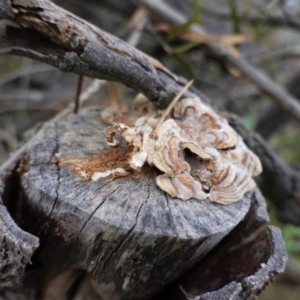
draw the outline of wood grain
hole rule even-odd
[[[30,170],[24,174],[22,183],[27,200],[23,203],[27,217],[28,230],[41,237],[41,251],[38,259],[48,263],[41,279],[41,285],[46,299],[50,290],[52,294],[55,289],[51,283],[57,281],[61,274],[83,270],[94,275],[99,293],[106,299],[142,299],[150,296],[158,291],[167,283],[181,275],[198,261],[226,236],[245,216],[250,207],[250,193],[239,202],[226,206],[215,204],[208,201],[172,199],[156,187],[154,175],[146,173],[139,177],[107,178],[99,182],[85,181],[80,175],[70,171],[72,166],[65,163],[71,158],[93,157],[103,150],[106,146],[104,128],[100,118],[100,111],[91,111],[87,110],[48,126],[36,137],[27,154]]]

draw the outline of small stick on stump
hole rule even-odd
[[[76,93],[74,109],[74,113],[77,114],[79,110],[80,106],[80,98],[82,89],[83,81],[84,76],[80,75],[78,81]]]

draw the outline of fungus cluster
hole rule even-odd
[[[137,118],[133,127],[120,123],[116,123],[109,127],[107,138],[108,145],[112,147],[118,147],[123,140],[132,149],[128,159],[128,164],[131,169],[139,171],[146,163],[159,169],[163,173],[156,177],[156,183],[164,191],[173,197],[181,198],[183,200],[194,198],[202,200],[207,199],[217,203],[228,204],[240,200],[246,192],[251,190],[256,186],[252,177],[258,175],[261,171],[261,164],[256,155],[249,150],[240,137],[230,126],[225,119],[215,112],[198,98],[189,98],[183,99],[175,104],[172,115],[158,125],[162,112],[158,111],[146,98],[139,96],[136,102],[135,111],[141,115],[143,111],[143,116]]]

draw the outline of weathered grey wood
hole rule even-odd
[[[266,226],[266,222],[269,220],[265,202],[259,190],[255,190],[252,196],[251,206],[248,213],[243,221],[200,263],[181,278],[165,289],[157,299],[162,300],[183,300],[187,299],[200,300],[233,299],[237,300],[248,299],[252,299],[262,291],[266,285],[273,281],[278,274],[283,272],[285,264],[287,258],[282,239],[279,229],[271,226]]]
[[[170,71],[157,61],[148,57],[122,41],[106,33],[46,0],[14,0],[5,2],[0,11],[0,19],[8,19],[0,22],[0,54],[11,54],[25,56],[45,62],[65,71],[70,71],[83,75],[121,82],[143,93],[161,107],[166,107],[182,87],[186,81],[174,75]],[[236,67],[285,110],[300,121],[300,105],[295,97],[290,94],[275,83],[266,75],[243,60],[233,55],[226,48],[215,45],[208,45],[209,50],[218,58],[226,60]],[[144,0],[143,3],[173,23],[182,24],[188,22],[186,17],[162,2],[151,0]],[[191,28],[199,33],[204,33],[201,27],[197,26]],[[192,95],[191,89],[186,94]]]
[[[47,0],[12,0],[8,7],[4,6],[0,16],[0,54],[11,54],[25,56],[45,62],[63,71],[76,73],[86,76],[109,80],[117,81],[129,86],[143,93],[161,107],[166,107],[186,83],[186,80],[173,74],[159,62],[143,53],[119,39],[103,31]],[[186,95],[195,95],[190,88]],[[1,18],[8,19],[1,22]]]
[[[9,18],[10,14],[10,12],[11,2],[8,0],[2,0],[0,4],[0,19],[2,19]]]
[[[205,255],[241,221],[249,210],[250,202],[250,193],[240,201],[228,206],[224,206],[205,201],[171,199],[156,187],[153,175],[145,174],[138,178],[129,177],[104,179],[99,182],[85,181],[77,174],[69,170],[76,165],[74,158],[93,157],[101,152],[106,146],[104,128],[100,118],[100,111],[82,111],[79,115],[75,115],[48,126],[36,138],[29,149],[27,158],[30,170],[23,175],[22,183],[24,190],[23,210],[28,230],[41,238],[41,249],[37,259],[43,267],[39,285],[45,299],[51,299],[68,292],[73,282],[83,270],[94,275],[97,292],[105,299],[145,299],[158,291],[167,283],[181,275]],[[74,159],[72,165],[67,165],[66,161],[70,158]]]
[[[158,62],[116,38],[106,33],[46,0],[32,0],[28,1],[18,0],[8,1],[1,1],[0,12],[0,54],[11,54],[22,55],[46,62],[64,71],[74,72],[83,75],[119,81],[140,91],[161,106],[166,106],[185,83],[184,79],[177,77]],[[299,225],[299,196],[298,176],[286,171],[284,163],[276,162],[267,165],[271,165],[271,172],[265,172],[263,176],[267,192],[271,192],[270,198],[280,208],[279,215],[284,222],[291,222]],[[210,51],[219,58],[224,58],[237,67],[257,84],[263,91],[272,96],[284,108],[292,114],[299,120],[300,107],[295,99],[268,78],[242,60],[235,57],[221,47],[209,46]],[[183,15],[161,2],[142,0],[153,10],[174,23],[181,23],[186,21]],[[200,95],[202,100],[208,101],[199,91],[190,89],[186,95]],[[245,132],[244,139],[251,139],[252,132]],[[267,156],[273,156],[273,152],[264,147]],[[285,176],[288,172],[291,176]]]
[[[20,229],[12,219],[6,208],[3,204],[2,197],[4,189],[4,183],[0,178],[0,291],[2,288],[15,287],[21,282],[26,265],[31,262],[30,261],[33,254],[39,244],[38,238],[35,237]]]

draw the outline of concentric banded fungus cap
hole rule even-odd
[[[120,124],[110,127],[108,139],[111,145],[117,145],[113,139],[117,132],[122,136],[126,143],[132,147],[132,152],[128,163],[132,169],[139,170],[146,162],[160,170],[162,174],[157,176],[156,182],[159,187],[173,197],[181,198],[183,200],[194,198],[202,200],[207,199],[216,203],[228,204],[240,200],[246,192],[251,190],[256,186],[252,177],[258,175],[261,171],[261,164],[256,155],[249,150],[240,137],[230,126],[224,118],[219,115],[211,108],[201,102],[199,98],[186,98],[177,103],[174,108],[173,117],[165,120],[156,130],[155,137],[152,133],[161,115],[152,109],[145,115],[137,119],[133,128]],[[145,101],[140,101],[145,109]]]

